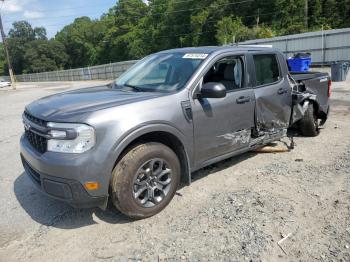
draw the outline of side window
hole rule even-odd
[[[243,57],[239,56],[229,57],[220,60],[215,63],[209,70],[204,77],[204,83],[213,82],[217,82],[221,83],[226,87],[227,91],[230,91],[242,88],[244,87],[244,68]]]
[[[271,84],[278,81],[280,78],[280,72],[278,62],[276,56],[272,54],[258,54],[260,55],[255,55],[253,56],[255,65],[256,76],[257,86]]]

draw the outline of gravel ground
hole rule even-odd
[[[331,117],[317,138],[296,137],[296,149],[291,152],[278,154],[264,154],[248,153],[216,164],[193,174],[193,185],[179,189],[174,199],[164,211],[155,217],[138,221],[131,221],[112,209],[105,211],[97,209],[80,210],[48,198],[37,191],[26,176],[20,163],[18,141],[22,132],[21,115],[25,104],[40,97],[72,88],[98,83],[29,83],[19,85],[18,90],[0,89],[0,193],[0,261],[208,261],[350,261],[350,82],[334,84]],[[285,236],[285,241],[278,243]]]

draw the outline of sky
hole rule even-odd
[[[1,12],[4,26],[6,33],[9,31],[13,22],[20,20],[27,20],[33,27],[42,26],[46,28],[48,37],[51,38],[66,25],[74,21],[75,18],[82,16],[88,16],[92,18],[98,18],[117,2],[117,0],[38,0],[6,0],[3,4]]]

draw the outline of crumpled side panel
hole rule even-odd
[[[291,104],[286,104],[278,100],[279,97],[273,96],[264,96],[260,97],[256,97],[256,117],[258,130],[266,131],[274,129],[284,129],[289,127],[290,120]]]
[[[293,104],[292,123],[290,124],[293,124],[302,119],[309,105],[310,101],[316,101],[316,95],[315,95],[308,93],[299,93],[293,96]]]

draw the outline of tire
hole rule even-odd
[[[111,186],[111,196],[114,206],[121,212],[127,216],[136,219],[140,219],[150,217],[162,211],[171,201],[175,194],[180,182],[181,170],[179,159],[175,153],[168,147],[160,143],[153,143],[153,142],[135,146],[128,151],[117,164],[112,173]]]
[[[300,130],[302,135],[308,137],[314,137],[318,135],[319,133],[319,126],[317,116],[316,116],[313,104],[309,104],[309,105],[305,113],[303,118],[300,122]]]

